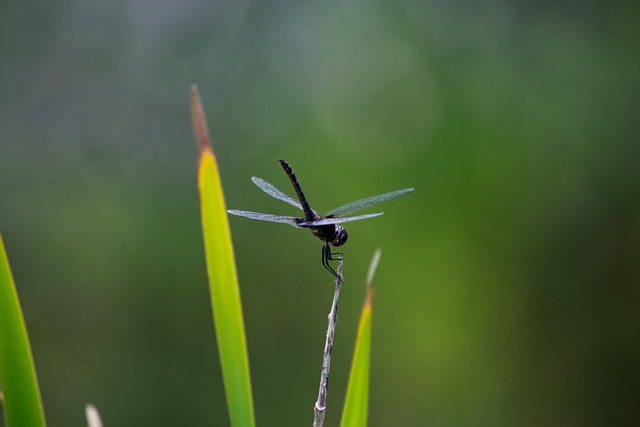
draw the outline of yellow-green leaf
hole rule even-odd
[[[366,427],[368,408],[369,380],[370,353],[371,343],[371,329],[373,294],[372,281],[382,252],[378,249],[374,254],[371,262],[367,279],[367,293],[359,322],[357,336],[350,374],[349,381],[341,423],[341,427]]]
[[[211,144],[205,116],[197,87],[192,86],[192,109],[193,127],[199,150],[199,159],[198,180],[205,251],[212,307],[220,360],[231,423],[235,427],[250,427],[255,426],[247,350],[239,289],[233,250],[224,197],[216,159]]]
[[[4,407],[5,423],[7,427],[42,427],[46,425],[30,347],[21,309],[1,234],[0,237],[0,387],[4,396]]]

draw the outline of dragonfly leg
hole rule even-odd
[[[343,258],[333,258],[332,255],[331,250],[328,244],[324,244],[322,250],[322,263],[323,267],[329,271],[336,277],[337,277],[337,272],[330,266],[329,261],[332,260],[339,260]]]

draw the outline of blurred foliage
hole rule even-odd
[[[334,348],[327,425],[338,424],[362,293],[360,288],[372,249],[381,246],[386,254],[376,280],[376,318],[372,338],[370,426],[574,426],[634,425],[640,376],[639,268],[640,236],[639,6],[633,2],[445,2],[439,1],[355,2],[121,2],[10,2],[0,4],[0,222],[24,310],[49,425],[84,426],[83,404],[95,402],[106,425],[225,425],[227,418],[208,301],[196,185],[196,149],[190,132],[189,85],[198,82],[218,154],[228,207],[286,214],[293,210],[255,189],[248,177],[258,175],[287,190],[288,183],[275,158],[290,160],[312,204],[320,211],[363,197],[413,185],[415,193],[384,205],[385,216],[351,224],[338,329]],[[302,425],[311,422],[332,282],[320,265],[319,241],[291,227],[233,218],[232,225],[245,313],[258,425]]]

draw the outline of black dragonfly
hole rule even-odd
[[[258,220],[288,224],[297,228],[307,228],[323,242],[322,255],[322,265],[337,277],[336,271],[330,266],[329,261],[341,260],[343,254],[338,252],[332,254],[330,246],[341,246],[346,243],[348,236],[346,229],[339,224],[346,222],[375,217],[384,214],[381,212],[351,216],[346,216],[362,209],[403,195],[412,192],[415,188],[409,188],[391,192],[355,201],[329,211],[325,216],[321,216],[311,208],[291,167],[284,159],[278,159],[281,165],[288,176],[297,195],[298,201],[292,198],[267,181],[257,177],[251,178],[255,185],[269,195],[292,205],[304,211],[304,218],[268,214],[242,210],[227,210],[231,214]]]

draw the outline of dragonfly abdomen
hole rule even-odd
[[[306,198],[300,185],[294,172],[288,162],[283,159],[278,159],[284,170],[288,176],[292,184],[304,211],[305,219],[308,221],[312,221],[316,219],[317,215],[311,208]]]

